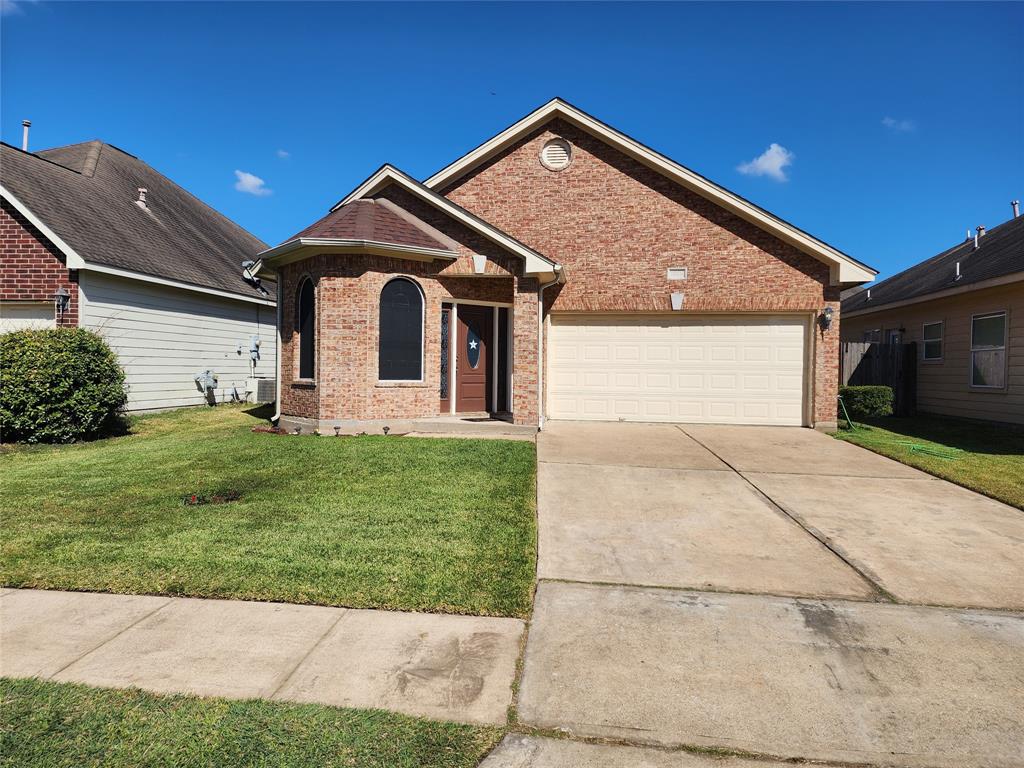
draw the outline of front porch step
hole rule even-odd
[[[278,426],[291,433],[298,429],[300,434],[310,434],[318,430],[322,435],[331,436],[337,432],[343,435],[374,434],[378,435],[388,433],[396,435],[410,434],[440,436],[501,436],[534,437],[538,431],[536,426],[515,424],[499,419],[489,418],[485,415],[475,416],[445,416],[414,419],[360,420],[320,420],[282,416]]]
[[[423,434],[493,435],[512,435],[531,436],[537,433],[537,427],[533,425],[517,425],[500,419],[448,417],[436,417],[412,420],[412,432]]]

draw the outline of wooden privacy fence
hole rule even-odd
[[[887,344],[867,342],[845,342],[841,344],[840,367],[840,385],[883,385],[891,387],[894,392],[894,416],[913,416],[916,409],[916,344]]]

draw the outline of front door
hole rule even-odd
[[[490,371],[487,340],[490,338],[493,309],[489,307],[460,304],[457,309],[458,325],[456,364],[456,412],[484,412],[490,410]]]

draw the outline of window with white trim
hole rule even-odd
[[[1006,312],[997,312],[972,316],[971,339],[971,386],[983,388],[1004,388],[1006,381]]]
[[[379,366],[378,377],[380,381],[421,381],[423,368],[423,325],[424,305],[423,294],[416,283],[406,278],[396,278],[386,283],[380,295],[379,330]]]
[[[877,343],[881,342],[882,337],[882,333],[881,329],[872,329],[863,331],[863,342]]]
[[[922,337],[923,360],[928,361],[935,361],[943,359],[943,339],[944,325],[942,321],[935,321],[937,322],[924,323]]]

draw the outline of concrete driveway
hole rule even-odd
[[[666,747],[719,747],[775,757],[891,765],[1009,766],[1024,762],[1024,615],[1017,613],[1024,605],[1024,513],[809,429],[552,422],[538,438],[539,584],[518,702],[520,722],[582,736]],[[548,747],[510,741],[505,752],[515,765],[543,766]],[[601,765],[635,764],[636,755],[623,754]]]
[[[868,599],[892,597],[899,602],[1024,610],[1024,513],[858,447],[811,430],[793,428],[552,422],[538,437],[540,527],[539,577],[544,579],[764,593],[779,595]]]

